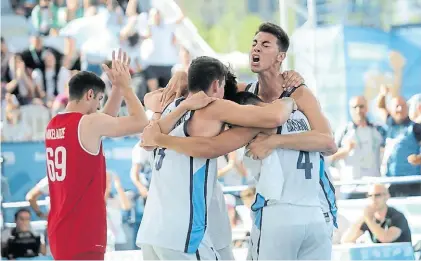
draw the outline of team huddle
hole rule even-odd
[[[54,117],[47,126],[46,145],[51,208],[48,220],[48,234],[54,260],[103,260],[106,242],[105,177],[105,161],[101,141],[101,137],[116,137],[142,133],[141,146],[150,151],[153,171],[146,206],[136,242],[141,247],[144,260],[163,260],[167,259],[188,260],[233,260],[231,228],[221,186],[217,180],[217,158],[245,146],[244,162],[256,181],[256,195],[252,207],[253,224],[247,259],[298,260],[304,259],[330,260],[332,244],[331,237],[336,221],[336,205],[334,191],[325,169],[323,156],[336,152],[329,123],[322,113],[316,98],[304,84],[301,76],[294,72],[279,72],[289,46],[288,36],[279,26],[264,22],[255,35],[250,54],[250,68],[258,77],[258,82],[251,84],[237,83],[235,75],[219,60],[205,56],[194,59],[187,72],[176,73],[166,88],[145,95],[145,105],[155,113],[151,122],[146,116],[143,106],[130,87],[129,59],[125,53],[114,54],[111,68],[103,67],[112,84],[112,91],[101,113],[96,112],[104,93],[105,83],[92,73],[82,72],[74,76],[69,83],[70,100],[65,112]],[[116,117],[123,98],[130,114],[124,117]]]

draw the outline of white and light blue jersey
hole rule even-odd
[[[216,180],[217,170],[216,159],[194,158],[169,149],[159,148],[155,154],[152,178],[142,221],[138,232],[137,245],[146,244],[171,249],[188,253],[195,253],[203,239],[209,237],[206,232],[208,221],[208,212]],[[180,137],[188,137],[187,126],[189,120],[194,112],[188,112],[178,123],[178,124],[168,135]],[[175,109],[176,103],[167,108],[169,111],[171,106]]]
[[[332,184],[329,179],[328,170],[324,165],[323,156],[319,153],[286,150],[285,151],[290,151],[285,154],[287,160],[283,159],[281,163],[284,175],[287,175],[295,170],[300,169],[304,171],[304,177],[307,181],[309,177],[314,183],[314,177],[319,177],[318,183],[320,184],[318,191],[317,189],[317,196],[314,196],[316,192],[313,185],[310,193],[302,188],[298,188],[295,184],[295,191],[291,190],[292,195],[296,193],[310,194],[315,198],[307,203],[313,205],[315,204],[314,199],[318,199],[319,204],[325,213],[329,212],[332,216],[334,225],[337,226],[336,221],[337,210],[336,203],[335,192]],[[286,134],[290,133],[289,128],[292,132],[300,132],[305,129],[309,130],[310,126],[307,119],[304,114],[295,112],[294,121],[290,123],[288,128],[288,120],[286,126],[278,130],[279,134]],[[257,82],[247,86],[246,90],[255,94],[258,95],[259,89],[259,84]],[[307,197],[302,197],[298,202],[303,202]],[[290,92],[282,97],[289,97],[292,92]],[[288,190],[284,190],[283,193],[289,193]],[[286,180],[285,187],[289,184]],[[286,197],[285,202],[289,201]],[[278,149],[277,151],[284,151]]]

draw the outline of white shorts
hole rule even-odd
[[[323,213],[319,207],[311,207],[297,206],[281,204],[266,206],[261,209],[261,215],[255,215],[260,219],[253,224],[251,235],[251,242],[249,252],[252,260],[330,260],[332,249],[331,233],[329,230]]]
[[[219,250],[217,250],[218,254],[219,254],[220,260],[235,260],[233,253],[233,251],[231,246],[232,245],[228,246]]]
[[[143,260],[220,260],[219,253],[212,248],[214,247],[207,247],[201,244],[195,254],[189,253],[184,253],[184,252],[166,248],[144,244],[141,245]]]

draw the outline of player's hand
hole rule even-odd
[[[421,155],[412,154],[408,156],[407,159],[410,164],[415,166],[420,165],[421,165]]]
[[[161,97],[161,107],[165,107],[165,106],[183,95],[183,94],[187,89],[187,73],[183,71],[177,71],[170,80],[163,92],[162,96]]]
[[[197,110],[205,107],[209,104],[217,99],[218,98],[210,97],[207,95],[202,91],[193,95],[189,98],[182,102],[182,105],[188,110]]]
[[[154,147],[158,146],[157,141],[156,143],[157,137],[161,134],[161,130],[159,124],[155,121],[151,121],[148,126],[144,128],[144,130],[142,134],[142,139],[141,146],[144,147],[152,146]]]
[[[126,52],[122,52],[119,48],[117,58],[114,50],[112,53],[112,68],[109,68],[106,64],[102,64],[102,68],[111,82],[113,86],[124,89],[131,89],[131,76],[129,68],[130,60]]]
[[[261,160],[267,157],[274,150],[273,143],[270,139],[270,135],[263,134],[259,134],[246,148],[246,155],[253,158],[255,160]]]
[[[288,71],[284,71],[282,74],[283,78],[284,76],[284,81],[283,88],[286,89],[293,87],[297,87],[304,83],[304,78],[298,73],[295,71],[292,70]]]

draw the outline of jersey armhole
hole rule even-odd
[[[78,124],[77,133],[78,141],[81,148],[87,153],[93,156],[95,156],[99,155],[101,146],[102,138],[99,140],[101,140],[96,153],[91,152],[83,146],[81,138],[81,134],[80,130],[82,121],[86,115],[83,115],[80,119]]]

